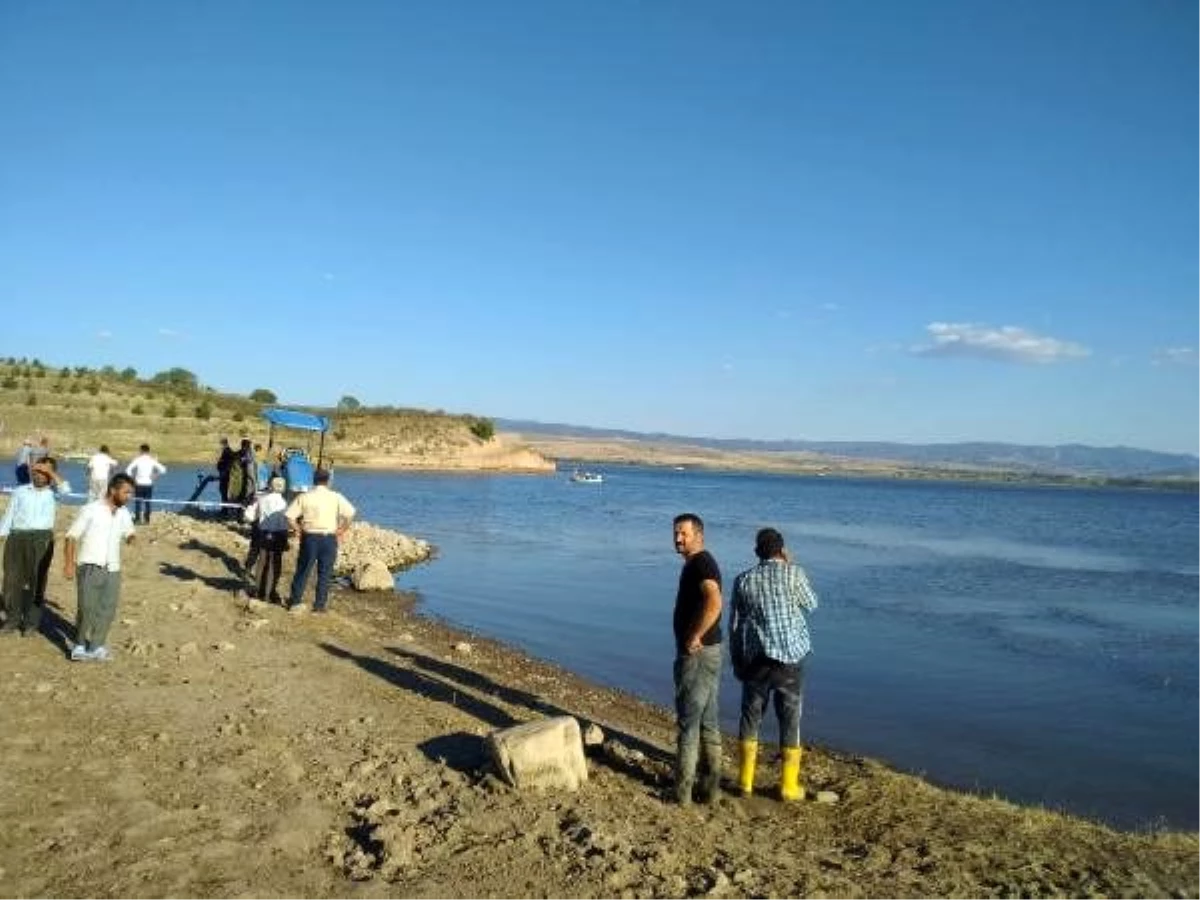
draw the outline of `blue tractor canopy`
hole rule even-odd
[[[311,448],[286,447],[280,454],[280,471],[287,483],[287,491],[291,494],[304,492],[312,488],[314,471],[323,465],[324,437],[330,426],[329,418],[300,411],[276,408],[271,408],[263,411],[262,416],[270,425],[268,448],[269,455],[273,452],[276,427],[320,434],[316,465],[311,460]]]

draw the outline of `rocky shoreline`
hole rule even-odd
[[[127,558],[113,664],[69,664],[62,651],[74,612],[74,591],[53,570],[44,639],[18,640],[0,646],[6,677],[0,683],[6,725],[0,731],[0,815],[13,826],[0,832],[0,894],[22,896],[620,896],[624,897],[835,896],[1197,896],[1197,836],[1177,833],[1125,834],[1072,817],[940,788],[872,761],[808,746],[803,767],[810,798],[831,791],[839,802],[783,804],[771,797],[776,762],[764,752],[761,794],[746,801],[725,793],[715,806],[682,809],[662,801],[669,774],[672,721],[669,712],[422,615],[413,596],[337,589],[329,615],[295,617],[241,595],[245,536],[221,523],[163,514],[142,530]],[[564,713],[604,730],[588,758],[589,779],[577,792],[524,793],[496,779],[484,753],[484,737],[497,728]],[[365,532],[346,544],[415,558],[420,546]]]

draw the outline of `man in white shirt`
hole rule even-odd
[[[57,508],[57,494],[70,491],[69,485],[58,476],[54,458],[47,457],[30,465],[31,483],[17,487],[13,492],[0,523],[0,538],[5,540],[3,557],[4,577],[5,621],[0,633],[26,635],[36,632],[39,628],[46,584],[54,548],[53,532]]]
[[[106,661],[112,658],[106,640],[119,603],[121,546],[133,542],[134,525],[126,507],[134,490],[134,480],[126,474],[117,474],[112,478],[104,499],[91,502],[82,508],[67,534],[64,572],[65,578],[77,580],[76,642],[69,656],[74,661]]]
[[[87,465],[87,470],[89,482],[89,501],[99,500],[105,496],[110,478],[118,462],[111,456],[107,445],[101,445],[98,452],[91,457]]]
[[[313,612],[324,613],[327,607],[329,587],[338,554],[338,542],[348,529],[357,511],[344,496],[329,488],[330,471],[318,468],[314,474],[314,488],[296,497],[285,513],[291,527],[299,530],[301,535],[300,551],[290,593],[289,612],[304,613],[303,597],[309,573],[313,564],[317,564],[317,582]]]
[[[166,468],[151,454],[149,444],[141,444],[140,455],[133,460],[126,469],[126,474],[133,479],[135,500],[134,521],[144,525],[149,523],[152,503],[153,485],[157,478],[166,472]]]
[[[258,576],[257,598],[282,603],[278,588],[282,564],[282,555],[288,548],[289,523],[286,514],[288,504],[284,498],[285,480],[279,476],[269,480],[269,492],[262,494],[244,512],[245,519],[255,525],[252,539],[255,543],[252,552],[256,558],[261,555],[262,562]],[[248,572],[252,572],[253,563],[248,561],[246,567]]]

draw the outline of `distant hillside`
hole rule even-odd
[[[495,423],[500,430],[518,433],[529,438],[540,436],[601,441],[612,440],[668,444],[734,452],[812,454],[861,461],[887,461],[917,466],[959,466],[1019,472],[1124,478],[1196,478],[1200,472],[1200,461],[1195,455],[1166,453],[1127,447],[1102,448],[1076,444],[1049,447],[986,442],[935,444],[910,444],[886,442],[792,441],[767,441],[705,438],[517,420],[498,419]]]
[[[133,369],[58,368],[36,360],[0,359],[0,447],[11,453],[25,436],[48,435],[56,455],[90,453],[103,442],[119,459],[130,459],[141,442],[149,442],[158,456],[168,461],[206,463],[214,461],[221,436],[235,442],[243,437],[267,445],[268,427],[261,417],[262,409],[277,403],[273,392],[263,387],[248,396],[219,392],[202,385],[195,374],[178,367],[144,379]],[[382,468],[547,470],[553,467],[545,458],[507,438],[496,436],[493,423],[485,418],[397,408],[365,408],[347,396],[338,410],[294,406],[330,416],[333,424],[325,445],[325,455],[339,465],[358,465]],[[310,440],[304,433],[277,431],[277,442],[306,447]],[[315,455],[318,439],[312,435],[310,444]]]

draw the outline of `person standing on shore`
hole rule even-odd
[[[677,739],[675,777],[675,800],[684,806],[692,801],[693,787],[698,788],[698,798],[705,803],[716,800],[720,780],[722,751],[718,713],[718,697],[721,662],[721,640],[722,586],[720,570],[714,557],[704,547],[704,524],[698,515],[687,513],[675,517],[673,524],[674,548],[685,560],[680,574],[673,618],[676,653],[674,665],[674,680],[677,717]],[[697,784],[697,768],[703,762],[700,780]]]
[[[236,455],[230,446],[227,438],[223,437],[220,440],[220,451],[216,466],[218,477],[218,483],[222,506],[221,517],[228,517],[229,509],[223,505],[229,503],[229,491],[230,479]]]
[[[18,486],[27,485],[31,482],[30,465],[33,449],[33,440],[27,437],[23,441],[21,446],[18,450],[15,460],[15,478]]]
[[[289,597],[289,611],[295,613],[304,612],[303,597],[310,569],[315,562],[317,566],[316,594],[313,611],[319,613],[326,612],[329,587],[337,557],[339,540],[346,533],[356,513],[355,509],[345,497],[329,488],[330,474],[327,469],[317,469],[314,474],[314,488],[297,496],[285,512],[290,527],[300,532],[300,551]]]
[[[731,656],[736,677],[743,683],[739,732],[739,789],[744,797],[753,794],[759,729],[766,705],[772,694],[779,723],[779,736],[782,758],[780,798],[785,801],[802,800],[805,794],[800,777],[801,756],[800,729],[805,661],[812,647],[804,612],[817,609],[818,600],[802,567],[792,562],[780,531],[765,527],[756,534],[755,553],[760,563],[736,576],[731,598],[730,631]]]
[[[154,481],[168,470],[152,455],[148,444],[141,444],[140,455],[133,460],[126,469],[126,474],[133,479],[135,500],[134,521],[143,524],[148,524],[150,520]]]
[[[74,661],[106,661],[112,658],[107,646],[108,633],[115,618],[120,592],[121,546],[134,540],[134,525],[126,506],[135,489],[134,479],[125,474],[116,474],[110,481],[105,498],[84,505],[67,533],[64,568],[65,578],[77,581],[76,641],[69,657]]]
[[[87,464],[87,470],[89,482],[89,502],[103,498],[107,491],[107,487],[112,474],[118,463],[110,454],[108,445],[101,445],[97,453],[92,456]]]
[[[69,485],[58,476],[54,458],[47,457],[30,466],[30,483],[19,487],[13,491],[0,524],[0,538],[5,538],[3,583],[5,607],[4,633],[26,635],[39,629],[47,574],[53,552],[53,532],[57,509],[57,494],[69,491]]]
[[[269,492],[261,495],[245,510],[245,518],[254,524],[254,534],[251,554],[255,561],[261,555],[262,561],[258,577],[257,597],[278,603],[282,602],[278,590],[283,554],[288,548],[289,521],[286,514],[288,505],[283,496],[285,481],[280,477],[273,477],[269,483]],[[248,558],[246,569],[252,574],[253,561]]]

